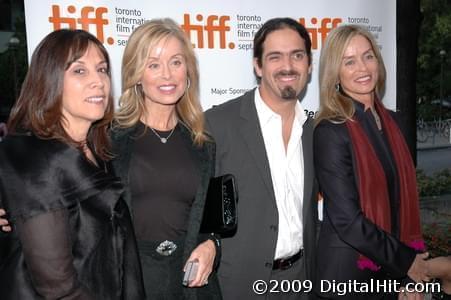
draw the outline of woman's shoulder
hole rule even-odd
[[[125,152],[130,151],[130,144],[132,139],[139,136],[138,130],[140,127],[140,123],[127,127],[124,127],[117,124],[112,125],[109,132],[112,146],[113,155],[121,155]]]
[[[60,153],[66,151],[69,146],[55,139],[43,139],[36,136],[31,133],[24,133],[22,134],[12,134],[7,136],[0,144],[0,152],[2,157],[1,161],[13,164],[19,164],[19,165],[32,167],[33,165],[37,165],[51,161],[53,157],[57,157]]]
[[[44,139],[37,136],[30,132],[21,132],[19,133],[13,133],[6,136],[3,141],[1,145],[7,145],[7,147],[20,148],[24,147],[25,146],[35,146],[39,148],[44,147],[46,147],[50,144],[48,143],[54,140],[50,139]]]
[[[204,145],[209,148],[211,149],[215,149],[216,147],[216,142],[213,136],[208,132],[204,131],[205,138]]]
[[[330,120],[324,119],[317,123],[314,130],[316,135],[317,134],[321,133],[322,134],[326,133],[331,134],[335,134],[340,133],[346,131],[346,126],[345,122],[337,120]]]
[[[63,164],[59,163],[59,156],[71,147],[57,140],[51,139],[42,139],[31,134],[10,134],[5,140],[0,143],[0,185],[7,188],[3,189],[2,200],[10,211],[12,216],[30,216],[61,206],[58,195],[60,191],[57,187],[61,179],[61,172]]]
[[[210,158],[214,158],[214,157],[216,153],[216,143],[214,138],[211,134],[206,131],[204,131],[204,135],[205,137],[201,147],[206,150],[209,154]]]
[[[114,122],[110,128],[109,133],[112,140],[114,144],[114,142],[123,140],[127,138],[137,130],[138,124],[137,124],[127,127],[122,126],[115,122]]]
[[[320,145],[323,147],[332,147],[336,145],[349,143],[349,134],[345,122],[340,121],[328,120],[321,120],[316,126],[314,130],[314,141],[315,145]]]

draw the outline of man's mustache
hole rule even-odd
[[[275,77],[284,76],[299,76],[299,73],[297,71],[293,70],[285,70],[281,71],[275,74],[277,76]]]

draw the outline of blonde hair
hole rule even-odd
[[[164,19],[154,19],[143,24],[135,29],[129,38],[123,55],[122,64],[122,94],[119,100],[119,109],[116,115],[116,123],[121,127],[130,127],[136,124],[146,112],[142,89],[137,86],[143,75],[150,50],[156,46],[160,41],[169,37],[176,37],[181,43],[184,56],[185,55],[187,67],[187,75],[189,82],[186,91],[176,105],[176,112],[179,120],[191,131],[195,145],[200,145],[208,139],[204,132],[204,117],[199,98],[199,75],[196,57],[190,40],[178,24],[171,19],[166,18]]]
[[[337,90],[336,86],[339,81],[339,74],[344,53],[352,38],[358,35],[365,37],[369,42],[378,62],[378,79],[375,90],[376,96],[380,98],[384,91],[385,86],[386,72],[383,60],[378,46],[372,34],[362,27],[354,25],[344,25],[335,29],[329,34],[321,51],[319,71],[320,97],[320,107],[318,115],[316,119],[316,125],[323,119],[341,123],[352,118],[355,112],[355,109],[350,97]]]

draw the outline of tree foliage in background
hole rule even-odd
[[[16,18],[15,25],[16,30],[14,36],[18,38],[20,42],[16,49],[11,49],[11,48],[0,54],[0,91],[2,91],[0,98],[0,122],[5,121],[9,113],[9,110],[15,102],[15,95],[14,84],[16,83],[17,94],[19,92],[28,68],[27,55],[27,46],[25,28],[25,21],[23,16]],[[16,75],[14,75],[14,59],[16,64]]]
[[[434,99],[438,99],[440,95],[441,58],[439,54],[441,50],[446,50],[446,55],[444,61],[444,68],[443,93],[444,97],[451,95],[451,72],[450,68],[451,64],[451,0],[421,0],[422,24],[420,29],[419,44],[419,54],[417,60],[417,95],[421,100],[421,104],[428,104]]]
[[[421,197],[428,197],[439,196],[443,194],[451,193],[451,170],[447,169],[444,169],[433,174],[429,176],[421,169],[416,171],[417,178],[418,192]]]

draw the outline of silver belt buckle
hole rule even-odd
[[[174,242],[166,240],[161,243],[160,243],[156,249],[156,252],[163,256],[169,256],[173,253],[174,253],[177,248],[177,246]]]

